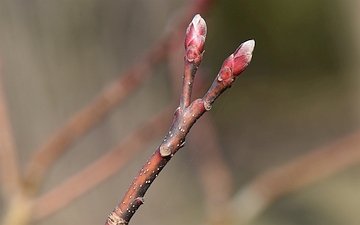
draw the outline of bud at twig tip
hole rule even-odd
[[[204,47],[205,40],[207,31],[207,28],[205,20],[199,15],[201,14],[196,14],[198,15],[195,15],[188,27],[187,27],[185,39],[185,47],[186,49],[191,46],[197,48],[199,52],[202,52]]]
[[[254,49],[255,45],[255,41],[253,40],[248,40],[240,45],[234,53],[234,58],[240,57],[242,56],[246,56],[247,61],[251,62],[252,53]]]
[[[255,41],[252,39],[253,40],[249,40],[243,43],[243,46],[244,50],[247,49],[247,52],[252,52],[254,49],[255,45]]]
[[[237,76],[244,71],[251,61],[252,57],[252,53],[254,49],[255,45],[255,41],[253,40],[248,40],[240,45],[233,54],[233,59],[231,69],[232,67],[233,73],[236,77]]]

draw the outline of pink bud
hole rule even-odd
[[[227,80],[231,79],[232,80],[239,75],[246,69],[250,62],[252,57],[252,53],[254,49],[255,45],[255,41],[253,40],[248,40],[240,45],[233,54],[232,54],[224,61],[221,69],[218,76],[218,80],[220,81]]]
[[[248,40],[240,45],[233,54],[234,55],[232,69],[234,76],[237,76],[243,72],[249,64],[252,58],[252,53],[254,49],[255,45],[255,41],[253,40]]]
[[[192,21],[189,25],[186,31],[185,42],[185,49],[188,50],[190,46],[194,47],[198,54],[200,54],[203,52],[204,48],[205,39],[207,31],[206,23],[204,19],[198,14],[196,15],[195,15]]]

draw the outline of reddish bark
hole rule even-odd
[[[129,188],[122,200],[108,217],[105,225],[122,224],[127,224],[140,206],[144,203],[143,198],[146,192],[152,183],[164,167],[179,149],[184,146],[186,136],[191,128],[195,123],[206,111],[210,110],[213,103],[222,92],[229,88],[239,74],[246,69],[251,60],[251,57],[255,42],[253,40],[242,43],[233,55],[227,58],[222,67],[218,75],[208,91],[202,99],[197,99],[187,106],[187,104],[181,104],[175,111],[173,122],[165,138],[138,173]],[[201,52],[199,60],[185,60],[185,68],[189,67],[194,69],[185,72],[184,80],[192,80],[195,75],[196,69],[202,58],[203,45],[189,45],[185,44],[186,52],[188,48],[195,48],[196,51]],[[190,101],[190,97],[193,85],[183,81],[183,89],[181,97],[183,103]],[[194,20],[201,21],[196,14],[187,31],[191,31]],[[193,39],[203,37],[204,32],[194,32],[193,35],[199,35]],[[226,73],[227,78],[223,79],[224,73]],[[200,22],[203,28],[205,23]],[[243,60],[235,60],[240,58]]]

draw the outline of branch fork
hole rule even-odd
[[[235,80],[246,68],[250,63],[255,45],[254,39],[245,42],[238,47],[235,52],[228,57],[224,62],[217,76],[209,89],[203,98],[195,100],[191,103],[191,96],[194,78],[197,70],[202,60],[207,29],[205,21],[198,13],[193,19],[186,30],[185,41],[184,73],[182,90],[181,94],[179,107],[175,110],[172,124],[162,143],[158,147],[138,173],[122,200],[109,215],[105,225],[122,224],[127,224],[136,211],[144,202],[144,196],[147,190],[163,168],[167,163],[180,148],[184,146],[186,136],[195,123],[205,112],[210,110],[214,102]]]

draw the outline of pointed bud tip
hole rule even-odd
[[[205,20],[202,18],[200,14],[196,14],[193,19],[192,22],[192,23],[199,34],[199,35],[203,35],[205,38],[207,33],[207,28]]]
[[[237,76],[241,74],[244,71],[251,61],[252,57],[252,53],[254,49],[255,45],[255,41],[253,40],[248,40],[240,45],[233,54],[231,60],[231,68],[234,75]]]
[[[199,15],[201,14],[196,14],[187,28],[186,32],[185,37],[184,45],[187,52],[186,54],[192,59],[196,58],[199,55],[201,55],[204,49],[204,45],[207,31],[207,28],[205,20]]]
[[[252,40],[249,40],[245,42],[244,43],[247,53],[248,57],[247,59],[250,64],[250,62],[252,58],[252,54],[255,46],[255,42],[252,38]]]
[[[199,22],[202,18],[200,14],[196,14],[193,18],[192,22],[195,23]]]
[[[243,45],[246,49],[247,48],[248,53],[249,52],[253,52],[255,46],[255,42],[252,38],[251,40],[249,40],[243,43]]]
[[[255,45],[255,41],[253,40],[249,40],[247,41],[242,43],[234,53],[234,56],[237,57],[243,55],[251,55],[254,49]]]

